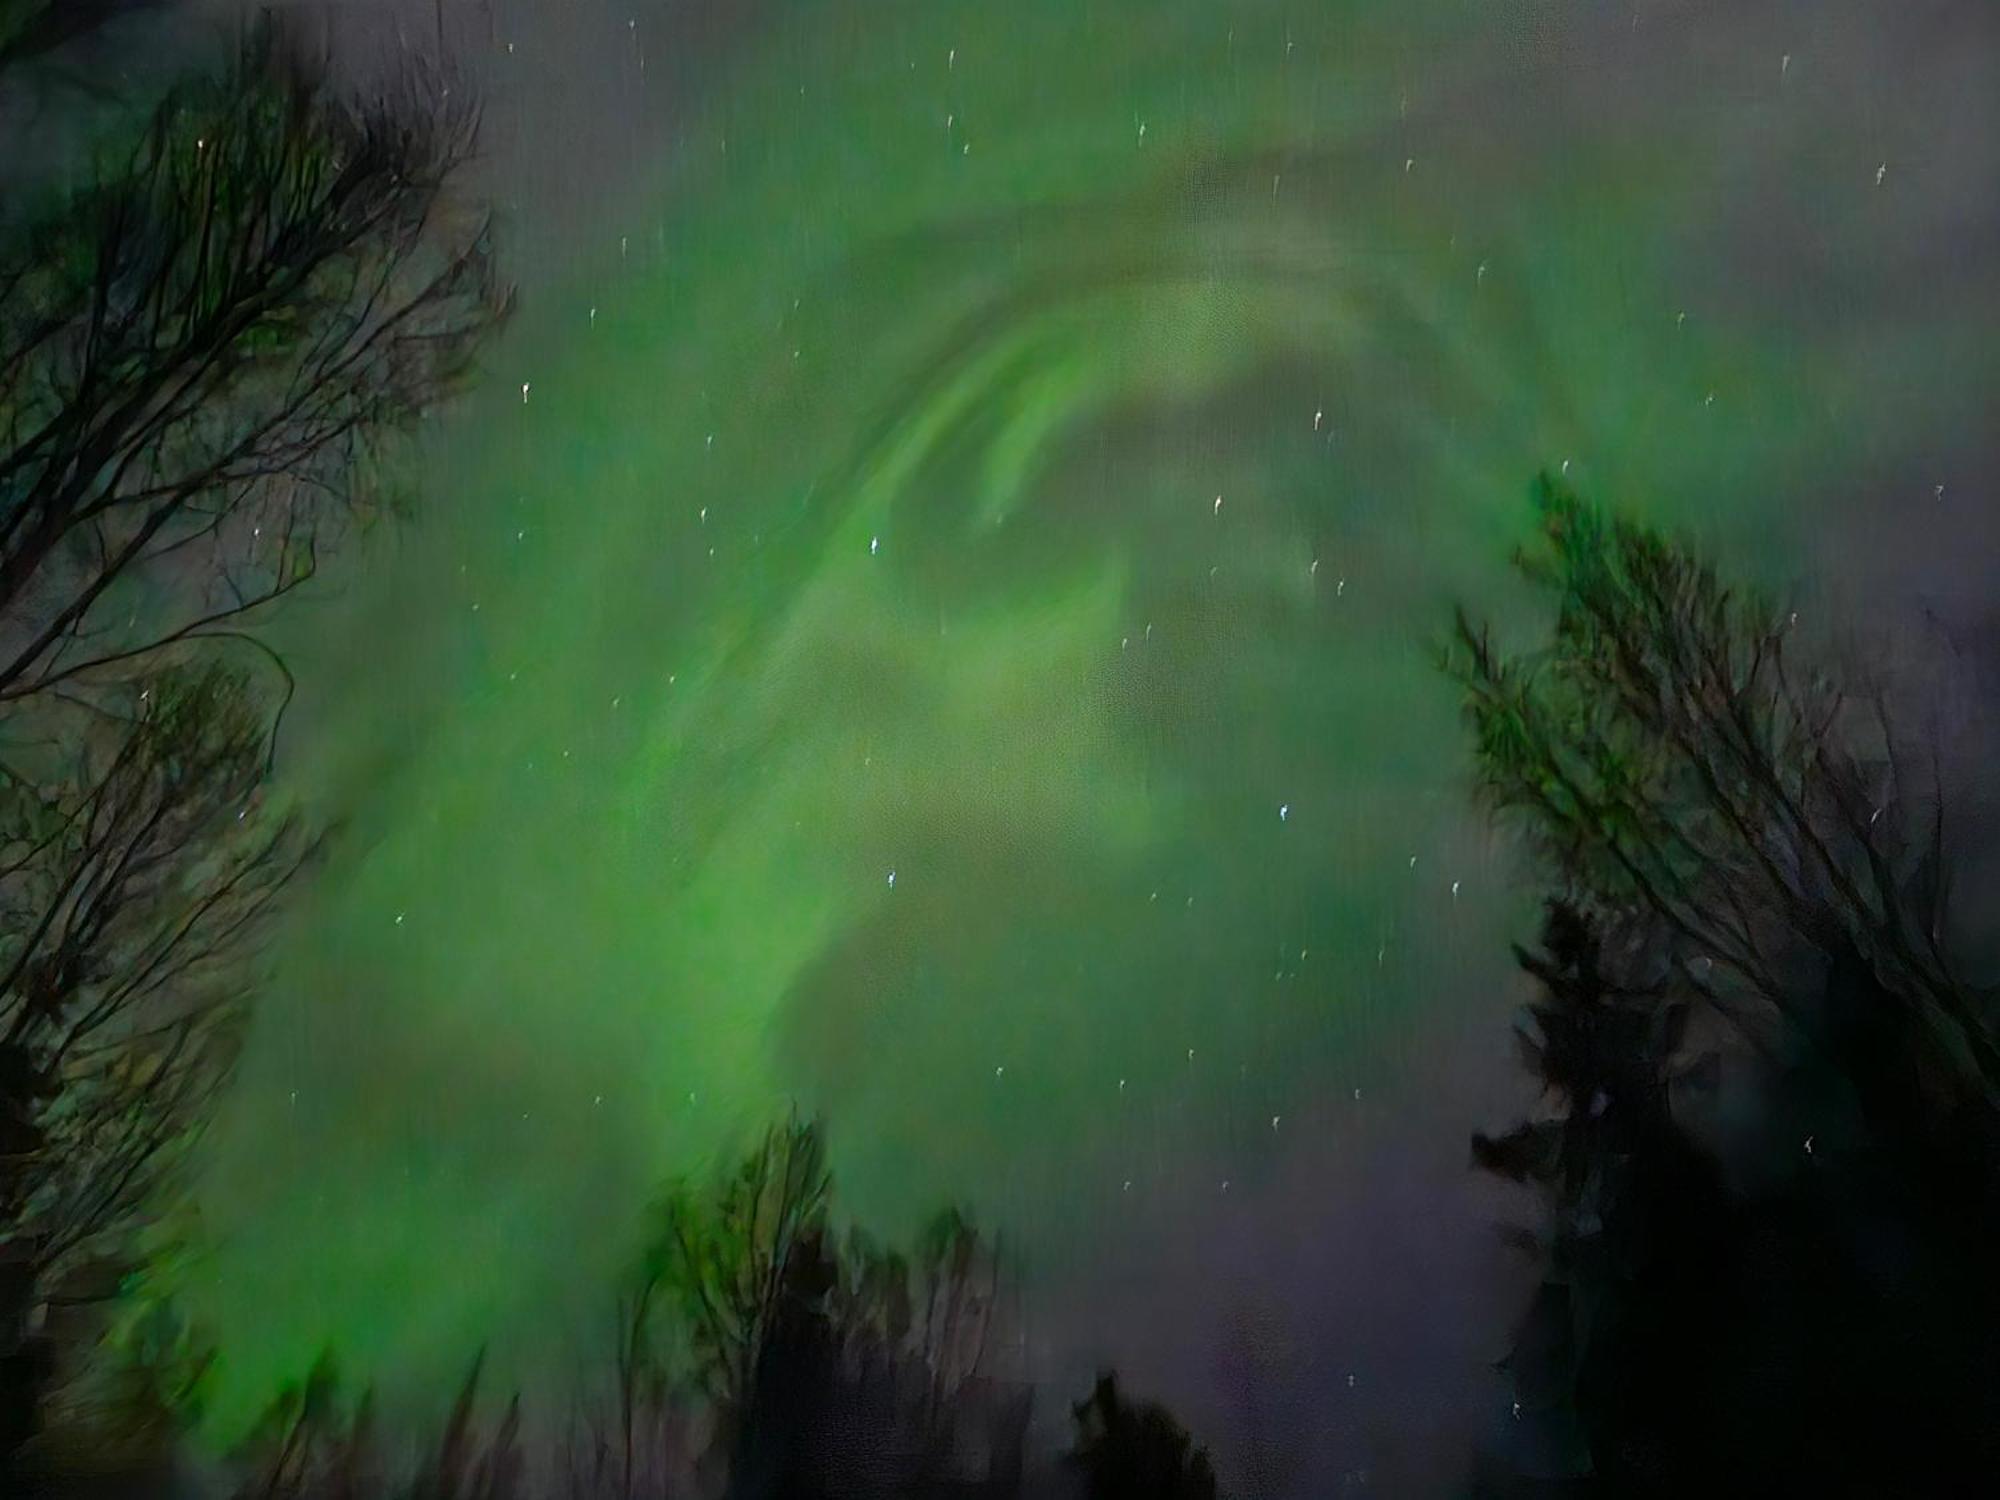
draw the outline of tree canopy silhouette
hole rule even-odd
[[[1077,1431],[1069,1460],[1074,1469],[1083,1476],[1089,1500],[1216,1500],[1217,1485],[1206,1451],[1196,1446],[1186,1429],[1157,1403],[1130,1403],[1120,1391],[1115,1374],[1100,1374],[1090,1396],[1072,1409]]]
[[[1464,689],[1482,787],[1497,809],[1516,816],[1553,887],[1541,951],[1516,954],[1541,993],[1519,1040],[1548,1110],[1497,1138],[1475,1137],[1475,1162],[1541,1192],[1546,1278],[1508,1363],[1537,1465],[1548,1478],[1590,1476],[1617,1494],[1682,1494],[1726,1483],[1902,1483],[1990,1467],[1995,1457],[1992,1252],[2000,1214],[1994,991],[1967,978],[1953,954],[1950,829],[1938,749],[1900,730],[1887,692],[1862,690],[1795,647],[1795,615],[1722,583],[1709,565],[1655,531],[1607,515],[1546,478],[1537,489],[1544,549],[1521,561],[1557,603],[1553,639],[1540,651],[1508,656],[1461,612],[1447,664]]]
[[[445,187],[474,146],[477,112],[438,81],[417,76],[378,98],[349,99],[282,25],[252,28],[223,70],[178,85],[130,133],[103,146],[76,188],[12,214],[0,252],[0,1474],[29,1430],[51,1357],[43,1310],[58,1283],[77,1296],[88,1265],[125,1254],[120,1238],[224,1075],[251,939],[314,842],[294,817],[262,804],[276,720],[291,686],[284,664],[252,633],[267,609],[309,581],[332,540],[388,503],[388,447],[468,376],[473,351],[506,311],[483,216],[455,207]],[[60,7],[11,5],[0,17],[0,63],[88,16]]]
[[[661,1198],[635,1283],[620,1303],[618,1367],[621,1471],[636,1474],[635,1412],[677,1382],[705,1406],[734,1500],[801,1500],[814,1495],[1005,1495],[1018,1486],[1030,1393],[1024,1384],[996,1379],[991,1367],[1000,1310],[1001,1258],[960,1211],[940,1213],[908,1252],[880,1245],[855,1227],[840,1235],[821,1125],[793,1114],[766,1131],[742,1160],[715,1177],[681,1179]]]

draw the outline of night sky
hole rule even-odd
[[[301,684],[280,755],[286,790],[339,829],[333,859],[295,909],[232,1096],[207,1145],[188,1295],[223,1331],[217,1422],[227,1425],[329,1341],[393,1392],[457,1369],[479,1343],[531,1387],[600,1311],[657,1180],[728,1150],[792,1099],[826,1115],[844,1203],[891,1232],[956,1199],[1021,1257],[1029,1373],[1051,1381],[1050,1420],[1101,1360],[1176,1405],[1244,1494],[1324,1495],[1360,1469],[1389,1494],[1443,1487],[1505,1399],[1493,1373],[1527,1272],[1489,1230],[1508,1202],[1467,1170],[1466,1137],[1520,1104],[1506,1032],[1522,995],[1506,947],[1531,927],[1535,889],[1473,808],[1454,699],[1427,659],[1456,599],[1530,623],[1507,567],[1537,469],[1688,535],[1848,629],[1929,618],[1975,663],[1992,664],[2000,26],[1986,4],[1439,0],[1344,2],[444,0],[442,29],[488,102],[475,188],[497,200],[522,309],[473,398],[427,440],[413,519],[354,541],[317,598],[276,630]],[[318,6],[356,74],[438,37],[434,0]],[[231,7],[214,0],[137,17],[93,41],[88,66],[141,87],[160,37],[192,52]]]

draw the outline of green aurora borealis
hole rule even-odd
[[[1504,1051],[1505,943],[1529,901],[1467,807],[1454,705],[1424,655],[1455,596],[1509,608],[1505,566],[1537,467],[1697,532],[1775,579],[1800,573],[1813,542],[1788,496],[1933,491],[1927,462],[1978,417],[1991,317],[1851,294],[1831,322],[1810,311],[1906,264],[1950,204],[1915,143],[1963,104],[1975,74],[1913,90],[1869,72],[1864,10],[1766,11],[1704,31],[1686,8],[1468,4],[875,3],[784,7],[758,20],[633,181],[528,293],[472,407],[433,447],[416,522],[356,546],[339,596],[283,626],[304,693],[287,726],[291,783],[341,829],[332,862],[296,915],[208,1161],[190,1298],[223,1339],[217,1410],[227,1421],[332,1340],[354,1367],[450,1370],[485,1338],[511,1357],[596,1316],[652,1186],[797,1098],[827,1112],[845,1200],[891,1229],[954,1197],[1005,1229],[1035,1277],[1058,1280],[1118,1234],[1250,1200],[1288,1154],[1350,1127],[1374,1098],[1423,1099],[1428,1035],[1475,1019]],[[499,161],[534,121],[532,27],[487,62]]]

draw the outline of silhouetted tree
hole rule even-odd
[[[819,1124],[793,1116],[768,1131],[735,1170],[715,1183],[680,1181],[663,1197],[636,1298],[645,1308],[662,1292],[673,1301],[697,1388],[731,1423],[741,1417],[762,1350],[788,1294],[787,1279],[795,1257],[819,1244],[826,1231],[831,1185]],[[632,1320],[643,1331],[644,1317]]]
[[[657,1397],[678,1357],[687,1380],[712,1412],[715,1450],[727,1459],[727,1492],[737,1500],[804,1500],[808,1496],[1007,1495],[1017,1490],[1030,1398],[1026,1386],[995,1380],[985,1368],[998,1305],[999,1257],[959,1212],[938,1216],[911,1256],[878,1246],[855,1230],[841,1243],[832,1229],[832,1184],[818,1124],[792,1116],[769,1130],[742,1162],[714,1181],[682,1181],[666,1194],[636,1284],[621,1304],[618,1387],[624,1433]]]
[[[1541,856],[1589,915],[1620,921],[1642,913],[1657,929],[1680,983],[1765,1046],[1802,1037],[1839,1046],[1846,1027],[1877,1020],[1828,1015],[1821,988],[1794,980],[1799,963],[1861,964],[1923,1070],[1934,1108],[1990,1114],[2000,1093],[2000,1045],[1993,1036],[1997,992],[1962,977],[1947,950],[1950,882],[1945,796],[1934,751],[1897,730],[1884,692],[1856,693],[1829,670],[1795,660],[1792,615],[1720,583],[1712,569],[1654,532],[1600,513],[1544,477],[1538,496],[1546,553],[1520,559],[1525,571],[1559,598],[1554,643],[1544,652],[1506,657],[1461,612],[1451,666],[1465,690],[1483,786],[1496,807],[1517,812]]]
[[[1084,1479],[1089,1500],[1215,1500],[1217,1485],[1206,1451],[1196,1446],[1186,1429],[1164,1408],[1154,1403],[1130,1404],[1119,1391],[1114,1373],[1100,1375],[1089,1398],[1072,1408],[1077,1430],[1069,1461]]]
[[[1520,1416],[1539,1426],[1545,1471],[1595,1477],[1612,1494],[1683,1494],[1744,1485],[1940,1484],[1945,1473],[1993,1471],[1996,1293],[1987,1269],[2000,1223],[1994,992],[1966,980],[1951,957],[1949,844],[1939,757],[1898,732],[1885,693],[1856,694],[1834,672],[1798,661],[1791,615],[1720,583],[1710,568],[1652,531],[1607,517],[1545,479],[1538,491],[1546,550],[1523,564],[1559,601],[1553,643],[1540,653],[1505,657],[1461,614],[1450,665],[1465,689],[1484,790],[1521,819],[1556,888],[1540,953],[1518,955],[1542,991],[1522,1053],[1553,1111],[1473,1148],[1480,1166],[1538,1186],[1547,1207],[1547,1278],[1510,1360]],[[1734,1077],[1756,1110],[1717,1108],[1717,1089]]]
[[[384,445],[458,385],[477,342],[503,313],[483,221],[453,212],[443,188],[473,145],[476,115],[426,79],[371,102],[345,100],[279,26],[254,28],[227,70],[173,89],[131,137],[102,151],[80,190],[11,216],[0,254],[0,1483],[27,1433],[54,1357],[46,1327],[49,1298],[92,1261],[125,1253],[118,1240],[222,1077],[249,938],[311,845],[296,822],[258,807],[280,697],[218,662],[220,651],[258,653],[288,696],[284,666],[247,632],[266,608],[304,584],[339,529],[381,507]],[[0,62],[78,21],[69,8],[16,4],[0,15]]]
[[[302,1384],[281,1391],[246,1444],[240,1461],[250,1472],[234,1493],[234,1500],[513,1500],[524,1493],[525,1464],[519,1440],[519,1402],[511,1400],[490,1432],[482,1430],[476,1415],[482,1361],[474,1361],[438,1434],[419,1459],[413,1474],[399,1480],[386,1477],[370,1394],[346,1401],[333,1358],[324,1356]]]
[[[1709,1400],[1704,1368],[1734,1329],[1723,1325],[1734,1310],[1727,1273],[1738,1220],[1718,1163],[1677,1124],[1672,1103],[1675,1086],[1700,1085],[1715,1063],[1711,1054],[1689,1065],[1681,1055],[1688,1008],[1649,989],[1628,990],[1606,976],[1598,934],[1574,908],[1558,900],[1549,905],[1540,953],[1516,948],[1517,960],[1543,990],[1518,1038],[1522,1057],[1553,1110],[1496,1138],[1476,1134],[1472,1151],[1478,1167],[1539,1189],[1548,1212],[1545,1228],[1527,1239],[1546,1271],[1504,1367],[1513,1383],[1517,1462],[1544,1480],[1616,1479],[1632,1493],[1659,1493],[1661,1478],[1689,1458],[1690,1411]]]
[[[932,1468],[947,1466],[967,1410],[999,1404],[988,1413],[1004,1425],[1017,1416],[1024,1427],[1027,1409],[1008,1400],[994,1387],[988,1367],[995,1325],[1001,1314],[1002,1257],[997,1243],[989,1243],[960,1209],[949,1209],[935,1217],[919,1236],[913,1256],[876,1244],[857,1229],[849,1234],[831,1316],[841,1338],[844,1375],[856,1389],[879,1393],[892,1410],[898,1445]],[[1018,1451],[1018,1433],[1011,1444],[1003,1435],[987,1443],[1005,1457]]]
[[[293,818],[252,815],[267,766],[267,723],[235,677],[216,669],[161,673],[137,691],[130,720],[107,719],[73,745],[75,780],[38,785],[18,766],[0,768],[0,1141],[0,1362],[9,1455],[31,1433],[37,1395],[52,1373],[56,1349],[48,1302],[116,1284],[89,1267],[126,1254],[125,1232],[201,1118],[226,1069],[245,985],[244,946],[311,849]]]
[[[15,704],[61,685],[86,696],[108,669],[191,639],[211,639],[304,583],[337,529],[381,504],[381,466],[366,462],[455,388],[506,303],[495,281],[485,222],[455,211],[443,188],[471,151],[477,120],[463,93],[417,83],[377,100],[352,102],[327,85],[324,67],[265,24],[224,74],[172,90],[131,144],[107,152],[83,189],[35,216],[0,256],[0,704]]]
[[[217,1350],[212,1338],[161,1290],[173,1264],[173,1253],[151,1245],[144,1267],[124,1275],[115,1304],[85,1308],[89,1325],[72,1338],[95,1335],[88,1359],[77,1363],[50,1393],[33,1457],[36,1476],[56,1482],[56,1496],[170,1495],[184,1491],[175,1479],[186,1466],[184,1444],[189,1430],[200,1422]]]

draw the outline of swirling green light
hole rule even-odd
[[[440,1374],[483,1337],[523,1350],[596,1309],[648,1188],[796,1094],[832,1114],[836,1165],[857,1208],[892,1224],[956,1195],[1058,1262],[1144,1194],[1179,1202],[1230,1174],[1247,1189],[1292,1141],[1273,1116],[1339,1128],[1325,1104],[1428,1024],[1440,991],[1499,946],[1502,870],[1461,831],[1453,712],[1421,649],[1454,594],[1493,595],[1532,471],[1557,462],[1627,503],[1753,542],[1783,533],[1771,498],[1840,473],[1882,427],[1857,423],[1883,352],[1924,343],[1935,389],[1985,355],[1943,329],[1850,328],[1802,352],[1799,330],[1686,305],[1728,257],[1712,206],[1734,179],[1722,143],[1779,109],[1766,149],[1794,153],[1843,224],[1873,209],[1836,151],[1842,95],[1777,77],[1704,115],[1663,94],[1564,134],[1521,98],[1564,79],[1499,6],[1008,3],[799,6],[758,40],[573,285],[544,291],[471,422],[436,466],[422,524],[367,558],[359,599],[293,642],[307,690],[290,749],[299,784],[344,822],[340,853],[292,933],[210,1165],[196,1303],[224,1332],[223,1419],[336,1339],[358,1365]],[[1963,418],[1911,396],[1882,416],[1913,446]],[[1579,22],[1568,44],[1603,66],[1650,69]]]

